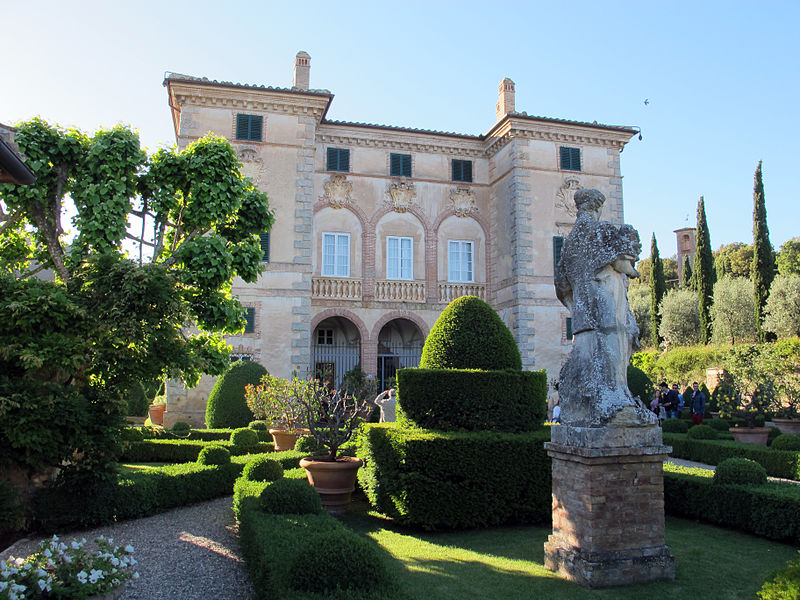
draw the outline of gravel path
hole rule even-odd
[[[128,583],[121,600],[151,600],[159,599],[182,600],[248,600],[254,596],[239,549],[235,520],[231,509],[232,497],[226,497],[215,500],[166,512],[158,515],[64,535],[65,540],[85,538],[90,541],[102,534],[114,538],[114,544],[121,545],[133,544],[140,578]],[[0,560],[11,556],[27,556],[38,546],[40,538],[20,540],[0,554]]]

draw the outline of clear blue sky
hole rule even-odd
[[[498,83],[507,76],[516,81],[516,109],[534,115],[642,127],[643,140],[632,139],[622,155],[626,220],[639,230],[648,256],[650,235],[655,231],[662,257],[676,253],[674,229],[695,224],[697,200],[704,195],[713,247],[737,241],[752,243],[753,173],[762,159],[769,229],[775,248],[800,233],[794,196],[789,195],[800,132],[797,116],[800,2],[485,2],[255,2],[159,1],[120,2],[0,0],[4,57],[0,64],[0,122],[11,123],[39,115],[51,122],[91,131],[121,122],[135,127],[150,150],[175,141],[162,78],[169,71],[245,83],[291,86],[294,54],[303,49],[312,55],[311,85],[336,94],[328,118],[481,134],[493,125]]]

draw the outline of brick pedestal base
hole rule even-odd
[[[670,448],[661,445],[622,447],[582,447],[551,442],[545,445],[552,460],[553,498],[553,531],[545,545],[545,567],[586,587],[605,587],[675,578],[675,561],[664,541],[663,462]]]

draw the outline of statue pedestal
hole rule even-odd
[[[604,587],[675,578],[675,559],[665,544],[664,529],[663,462],[671,449],[661,444],[660,428],[642,427],[606,432],[604,428],[579,428],[562,425],[553,427],[552,441],[545,445],[552,462],[553,500],[553,531],[544,547],[546,568],[586,587]],[[608,442],[629,444],[608,446]]]

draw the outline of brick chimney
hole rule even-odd
[[[515,111],[515,84],[511,79],[505,78],[499,86],[499,98],[496,107],[496,120],[499,121],[507,114]]]
[[[294,70],[293,85],[293,89],[306,90],[310,89],[310,65],[311,57],[306,51],[299,51],[296,56]]]

